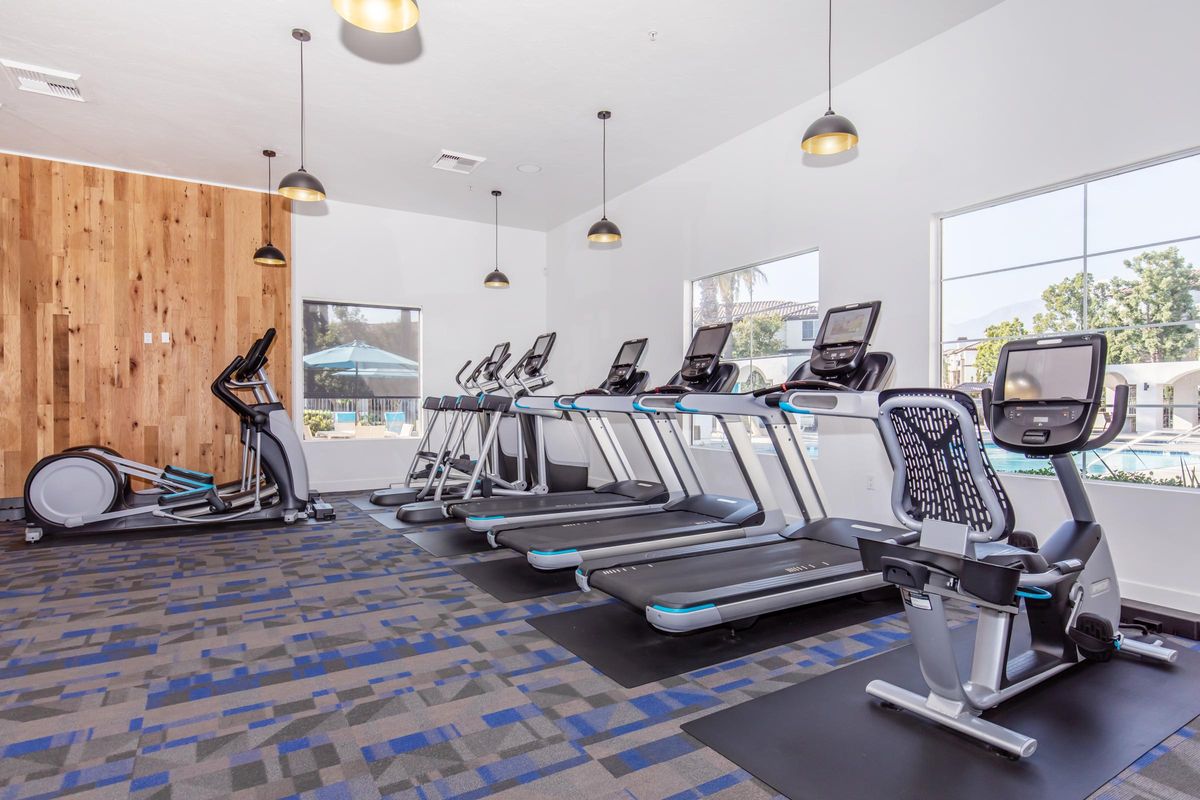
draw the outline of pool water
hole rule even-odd
[[[1142,472],[1161,469],[1179,469],[1181,462],[1191,468],[1200,467],[1200,454],[1191,452],[1136,449],[1126,449],[1116,452],[1111,448],[1102,448],[1088,453],[1088,473],[1098,475],[1112,470],[1130,472]],[[1006,472],[1033,470],[1050,465],[1046,459],[1029,459],[1022,455],[1006,451],[989,442],[985,447],[995,469]],[[1076,463],[1081,463],[1081,454],[1075,454]]]

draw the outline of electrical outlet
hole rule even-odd
[[[151,332],[144,332],[144,344],[153,344],[153,336]]]
[[[865,487],[866,491],[875,491],[875,480],[873,475],[868,474],[865,478]]]
[[[161,334],[161,343],[165,344],[169,344],[171,339],[169,332],[163,331]]]

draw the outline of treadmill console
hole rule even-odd
[[[648,339],[642,338],[627,341],[623,343],[602,385],[612,390],[618,390],[636,376]]]
[[[1026,339],[1006,343],[1000,353],[993,388],[984,397],[993,442],[1004,449],[1032,456],[1047,456],[1079,450],[1087,443],[1103,399],[1103,376],[1107,346],[1106,337],[1098,334],[1077,334],[1044,339]]]
[[[720,323],[701,327],[696,331],[685,355],[680,372],[680,378],[687,383],[696,383],[711,377],[720,363],[720,356],[726,345],[731,333],[732,323]]]
[[[833,308],[826,313],[814,344],[808,367],[813,374],[825,378],[834,378],[854,372],[860,368],[867,354],[872,335],[880,313],[881,302],[855,303]]]

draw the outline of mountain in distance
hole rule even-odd
[[[1010,320],[1016,317],[1025,321],[1027,327],[1031,327],[1034,315],[1045,310],[1040,296],[990,310],[982,315],[964,320],[952,320],[947,309],[943,309],[943,341],[953,341],[960,338],[975,339],[982,338],[987,327],[996,323]]]

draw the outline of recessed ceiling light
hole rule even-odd
[[[517,171],[528,174],[534,174],[543,170],[539,165],[530,163],[523,163],[516,166]]]

